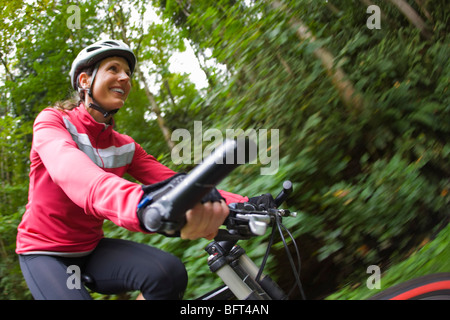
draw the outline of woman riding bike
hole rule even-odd
[[[80,52],[74,61],[70,72],[71,84],[78,93],[79,101],[75,104],[68,101],[43,110],[36,119],[33,128],[33,142],[30,156],[31,160],[29,194],[26,211],[18,228],[17,247],[21,269],[34,299],[92,299],[84,286],[74,290],[67,285],[68,267],[75,265],[93,280],[87,285],[94,291],[107,294],[139,290],[141,299],[181,299],[187,284],[187,274],[184,266],[179,259],[168,253],[144,244],[118,239],[105,238],[102,229],[104,219],[110,220],[119,226],[132,231],[148,233],[137,213],[137,206],[151,186],[163,184],[179,175],[160,163],[130,137],[114,131],[114,114],[123,107],[131,88],[131,79],[136,63],[135,54],[122,41],[104,40],[89,46]],[[214,238],[229,212],[227,204],[250,201],[247,197],[213,189],[202,201],[186,213],[186,223],[178,235],[185,239]],[[142,184],[133,183],[122,178],[126,172]]]

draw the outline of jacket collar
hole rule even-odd
[[[78,112],[78,116],[84,127],[92,133],[92,134],[97,135],[105,131],[109,133],[112,132],[115,123],[113,117],[112,120],[112,124],[110,125],[104,123],[100,123],[95,120],[89,113],[86,109],[84,103],[80,103],[80,105],[76,108]]]

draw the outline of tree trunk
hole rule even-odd
[[[423,0],[415,0],[416,3],[419,7],[422,12],[431,23],[434,23],[433,19],[431,15],[424,5]]]
[[[313,51],[314,56],[320,60],[331,80],[334,86],[337,90],[342,101],[351,111],[358,111],[362,109],[363,105],[363,97],[357,92],[352,83],[348,80],[344,71],[334,63],[335,58],[329,51],[322,47],[319,47]],[[310,41],[311,43],[316,42],[316,38],[312,34],[304,23],[298,19],[292,18],[290,21],[291,26],[295,28],[298,38],[302,41]],[[283,5],[277,1],[272,1],[272,8],[284,10]]]
[[[427,39],[431,39],[432,35],[432,34],[429,30],[427,25],[426,24],[423,20],[411,6],[404,0],[388,0],[392,3],[399,8],[399,9],[407,18],[411,23],[419,29],[423,37]]]
[[[158,125],[163,134],[165,140],[170,150],[174,148],[175,144],[171,139],[171,133],[170,129],[166,126],[165,119],[162,117],[160,108],[157,104],[153,94],[151,93],[146,81],[145,77],[138,64],[136,64],[136,71],[138,75],[139,79],[143,84],[145,93],[151,105],[151,111],[155,113],[157,118]]]
[[[173,95],[172,90],[171,91],[170,85],[167,79],[163,78],[162,80],[165,88],[171,101],[173,106],[176,108],[177,108],[177,104]]]
[[[175,144],[171,139],[171,130],[167,127],[164,119],[161,114],[161,111],[156,101],[154,96],[151,92],[148,85],[145,77],[138,63],[136,63],[135,70],[137,74],[139,79],[144,86],[144,90],[147,97],[150,103],[151,107],[150,111],[154,112],[156,114],[157,120],[158,125],[163,135],[168,147],[170,151],[174,148]],[[122,34],[122,40],[130,47],[130,42],[126,34],[126,27],[123,20],[123,9],[119,4],[120,12],[122,16],[118,18],[120,27]]]
[[[195,46],[195,44],[190,43],[190,45],[193,50],[197,60],[199,64],[200,69],[204,72],[208,83],[210,88],[214,88],[216,86],[216,82],[209,72],[208,67],[202,62],[205,61],[206,63],[206,58],[202,50]]]

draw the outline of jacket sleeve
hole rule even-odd
[[[227,205],[231,204],[232,203],[237,203],[248,202],[248,197],[222,190],[218,190],[219,192],[225,200]]]
[[[127,172],[134,178],[143,184],[148,185],[156,183],[167,179],[174,175],[177,172],[175,172],[166,166],[162,164],[153,156],[147,153],[140,145],[136,143],[135,153],[131,164]]]
[[[44,109],[36,119],[34,126],[33,145],[54,183],[58,185],[75,204],[84,209],[86,213],[102,219],[107,219],[122,227],[134,231],[142,231],[136,213],[136,207],[142,196],[143,192],[140,185],[130,182],[111,173],[106,172],[93,163],[85,153],[78,149],[70,134],[66,129],[60,111],[52,109]]]

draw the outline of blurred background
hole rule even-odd
[[[100,39],[112,38],[123,40],[131,46],[138,58],[139,67],[133,78],[133,88],[125,107],[116,115],[116,130],[131,136],[161,162],[175,170],[190,170],[193,165],[173,165],[171,151],[177,142],[171,140],[171,132],[182,127],[193,133],[194,121],[202,121],[202,129],[254,129],[279,130],[279,169],[272,175],[260,175],[260,165],[242,165],[218,187],[250,197],[269,192],[277,195],[284,179],[293,181],[295,191],[283,206],[299,214],[284,221],[294,236],[301,255],[301,278],[307,299],[364,299],[394,284],[427,274],[450,270],[449,228],[450,148],[450,106],[449,91],[450,65],[448,0],[377,0],[217,1],[198,0],[54,1],[1,1],[0,20],[0,299],[31,299],[14,253],[16,232],[27,201],[29,162],[33,120],[41,110],[71,96],[69,72],[73,60],[82,48]],[[189,275],[189,283],[185,298],[192,299],[218,286],[221,281],[207,268],[206,240],[190,241],[132,233],[105,222],[105,236],[125,238],[149,244],[174,253],[185,262]],[[277,238],[265,270],[288,292],[294,281],[284,249]],[[268,240],[268,231],[266,236],[239,243],[257,263],[261,262]],[[382,272],[381,289],[369,290],[366,285],[367,267],[377,265]],[[96,299],[134,298],[134,294],[112,296],[94,295]],[[299,299],[298,290],[290,298]]]

